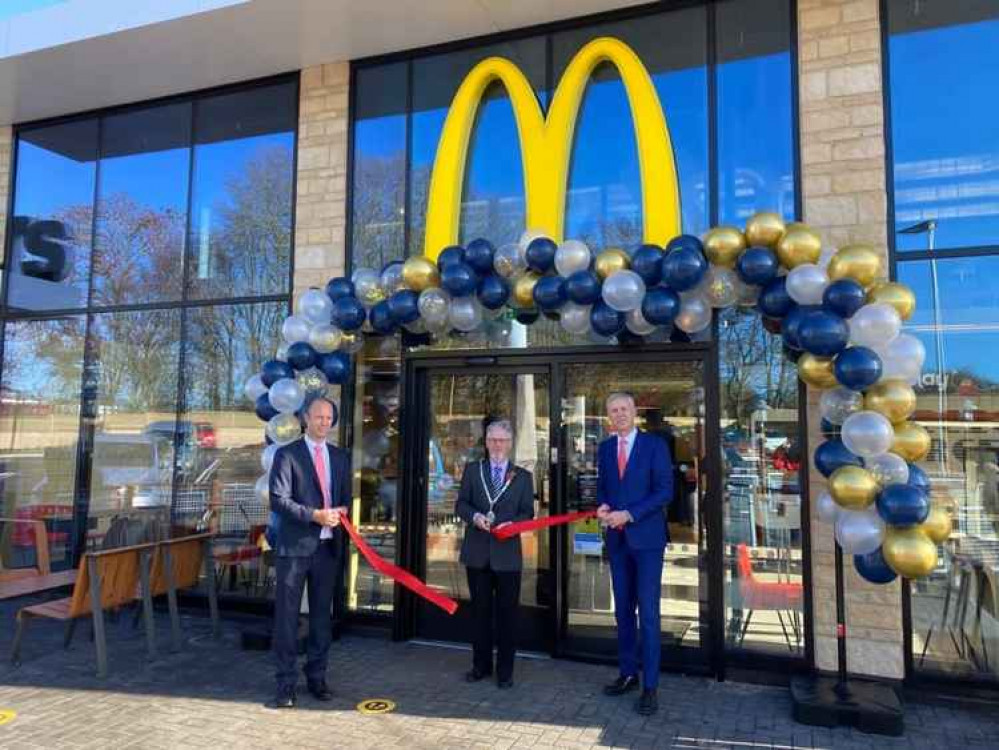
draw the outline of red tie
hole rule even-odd
[[[618,455],[617,459],[619,472],[619,478],[623,478],[628,460],[627,451],[627,438],[623,436],[619,436],[619,440]]]
[[[323,497],[323,508],[331,508],[331,501],[328,484],[328,473],[326,470],[325,462],[322,453],[322,445],[316,445],[313,450],[314,462],[320,485]]]

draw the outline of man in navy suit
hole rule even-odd
[[[332,636],[331,604],[341,582],[346,540],[339,518],[347,515],[350,492],[349,458],[345,451],[327,443],[326,438],[336,421],[336,407],[325,397],[313,397],[306,401],[302,411],[306,429],[304,437],[276,451],[270,477],[270,506],[277,523],[275,538],[276,575],[274,643],[277,687],[275,708],[293,708],[295,703],[298,620],[304,585],[308,582],[309,628],[305,673],[308,691],[319,701],[331,701],[332,695],[326,681],[328,654]]]
[[[598,456],[597,517],[606,528],[606,546],[610,562],[618,631],[619,677],[603,689],[607,695],[620,695],[638,687],[639,661],[642,667],[642,693],[635,707],[640,714],[651,715],[658,709],[657,693],[660,659],[660,599],[664,552],[669,536],[663,510],[672,497],[672,467],[668,447],[662,438],[637,430],[635,424],[637,413],[633,397],[626,393],[612,393],[606,400],[607,413],[613,435],[599,445]]]

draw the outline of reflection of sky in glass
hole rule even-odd
[[[406,116],[401,114],[369,118],[355,123],[354,130],[354,162],[352,247],[356,266],[382,267],[387,261],[404,256],[403,240],[404,206]]]
[[[999,138],[996,123],[999,107],[995,93],[999,74],[999,19],[971,24],[945,26],[924,31],[893,35],[890,40],[892,139],[894,162],[896,231],[928,219],[938,219],[934,246],[941,248],[999,244]],[[928,236],[897,234],[898,250],[927,250]]]
[[[20,140],[18,148],[18,164],[16,186],[16,203],[15,214],[32,216],[38,218],[50,218],[66,207],[91,203],[93,196],[94,162],[82,162],[39,147],[25,140]]]

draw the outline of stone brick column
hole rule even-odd
[[[9,192],[11,179],[12,157],[12,128],[8,126],[0,126],[0,238],[5,237]]]
[[[301,72],[294,261],[294,294],[296,299],[311,286],[323,287],[330,277],[344,273],[346,256],[346,200],[349,62],[338,62],[308,68]]]
[[[804,220],[821,231],[825,251],[855,242],[869,243],[887,253],[886,178],[879,8],[878,0],[798,0],[800,121]],[[898,679],[904,676],[901,594],[899,582],[886,586],[870,585],[857,575],[847,555],[845,569],[848,648],[848,667],[851,673]],[[819,521],[814,511],[818,495],[825,487],[825,479],[809,464],[812,507],[811,528],[815,661],[820,670],[836,670],[835,605],[833,528]],[[809,445],[812,451],[820,442],[817,390],[809,389]]]

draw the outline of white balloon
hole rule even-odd
[[[713,308],[725,308],[733,306],[737,302],[739,295],[739,278],[733,270],[716,266],[712,266],[708,271],[703,282],[705,299]]]
[[[555,266],[559,275],[566,277],[577,271],[588,269],[592,260],[592,252],[586,244],[578,240],[567,240],[558,247],[555,257]]]
[[[269,472],[261,476],[256,481],[254,490],[257,496],[269,506]],[[274,447],[273,445],[268,447]]]
[[[892,484],[904,484],[908,482],[909,476],[909,468],[907,462],[897,454],[888,452],[864,460],[865,467],[871,472],[882,487]]]
[[[494,254],[493,265],[494,269],[499,276],[508,279],[516,278],[526,270],[527,266],[525,252],[517,243],[508,243],[498,248]]]
[[[591,307],[587,305],[579,305],[568,301],[561,309],[560,321],[563,328],[568,332],[574,335],[582,335],[587,333],[590,329],[590,315]]]
[[[817,513],[821,521],[828,523],[835,523],[841,509],[828,491],[823,491],[819,496],[817,502]]]
[[[867,554],[873,552],[880,547],[884,539],[886,530],[884,520],[872,509],[858,511],[845,509],[841,509],[838,514],[835,526],[835,538],[846,554]]]
[[[383,294],[387,297],[399,290],[408,288],[403,279],[403,262],[394,262],[387,265],[380,275],[379,282]]]
[[[834,425],[842,425],[849,416],[863,409],[863,395],[859,392],[854,391],[841,387],[837,387],[822,392],[820,399],[820,415]]]
[[[712,323],[712,309],[702,296],[694,295],[681,295],[681,301],[680,310],[674,322],[675,327],[689,334],[694,334],[704,330]]]
[[[847,449],[859,456],[866,459],[890,451],[894,437],[894,431],[890,421],[879,413],[871,411],[860,411],[847,417],[842,426],[842,440]]]
[[[281,446],[280,446],[275,443],[266,446],[261,455],[261,464],[265,472],[269,473],[273,465],[274,457]]]
[[[641,306],[646,290],[645,283],[637,273],[629,270],[620,270],[610,275],[604,282],[601,292],[604,302],[613,309],[619,312],[628,312]]]
[[[644,317],[640,307],[628,312],[626,316],[626,326],[629,331],[639,336],[647,336],[653,333],[656,329],[656,325],[648,322]]]
[[[437,288],[429,288],[421,292],[418,301],[418,309],[421,316],[431,328],[438,326],[443,322],[447,321],[450,303],[450,297],[444,290]]]
[[[265,429],[266,433],[271,440],[280,445],[285,445],[297,439],[301,434],[301,425],[298,417],[293,414],[287,413],[275,415],[268,423]]]
[[[830,281],[825,270],[814,264],[807,263],[795,267],[787,274],[786,287],[788,295],[797,303],[803,305],[816,305],[822,303],[823,294]]]
[[[308,289],[298,301],[298,314],[313,324],[322,325],[330,323],[333,306],[332,302],[326,293],[318,289]]]
[[[901,328],[901,319],[896,309],[887,303],[871,303],[860,308],[849,321],[850,333],[850,338],[853,343],[875,349],[885,347],[899,335]]]
[[[327,353],[335,351],[340,345],[342,338],[342,331],[334,325],[330,324],[321,324],[313,327],[309,335],[308,343],[318,352],[323,353]]]
[[[482,315],[481,306],[474,297],[464,297],[451,299],[448,320],[453,327],[460,331],[467,332],[475,330],[482,322]]]
[[[273,383],[269,390],[269,400],[272,407],[281,413],[290,413],[298,411],[304,402],[305,390],[302,384],[291,378],[281,378]]]
[[[921,340],[915,336],[907,333],[901,333],[886,345],[875,349],[881,358],[883,368],[881,380],[895,378],[902,379],[911,384],[917,384],[925,361],[926,353],[925,348]]]
[[[376,271],[366,268],[360,268],[353,273],[352,278],[355,288],[355,295],[362,304],[369,307],[384,299],[386,295],[381,287],[380,275]]]
[[[244,394],[250,401],[255,402],[263,393],[268,392],[268,388],[263,382],[260,374],[255,374],[246,381],[244,388]]]
[[[286,318],[282,326],[282,336],[286,343],[291,344],[307,341],[313,324],[305,316],[291,315]]]

